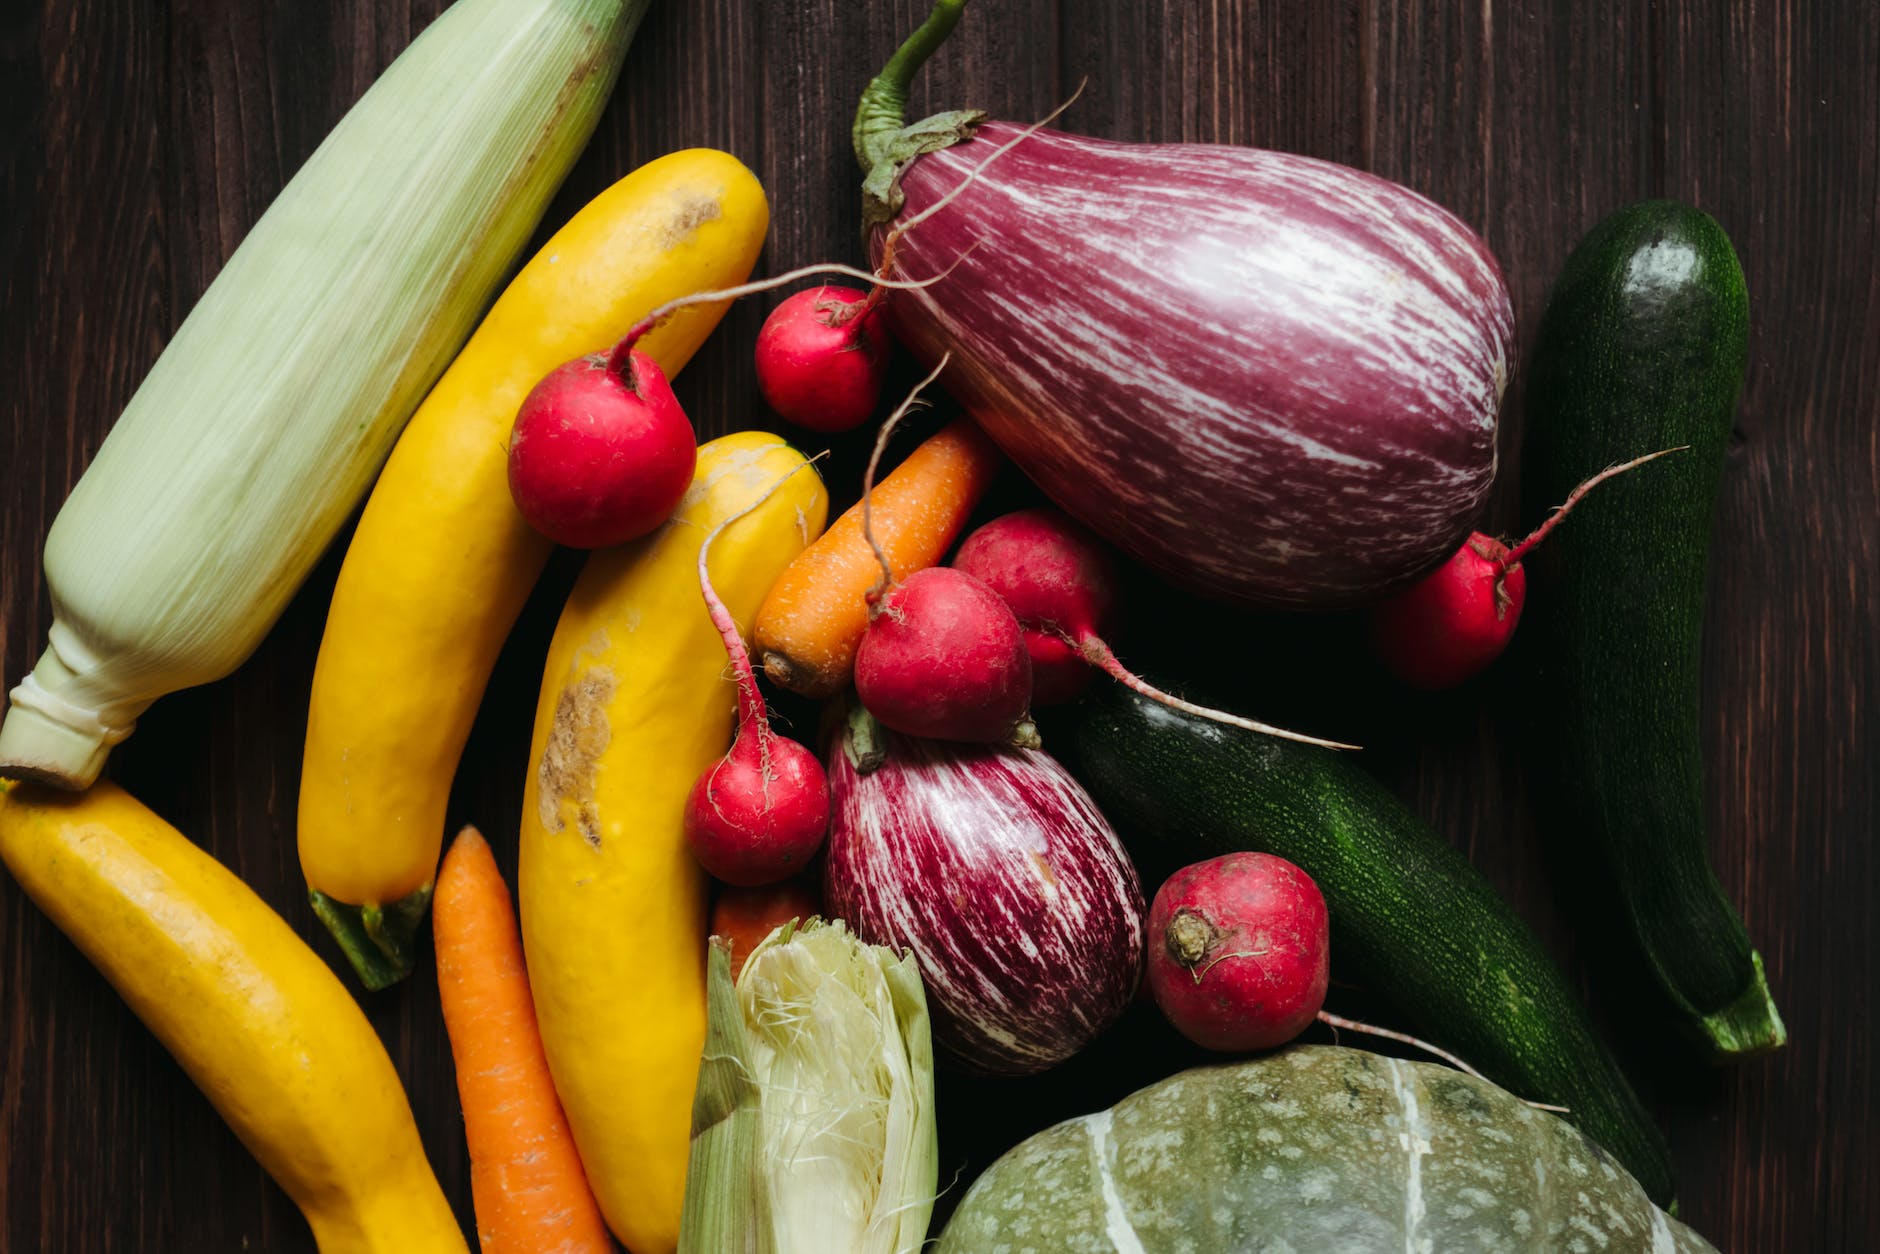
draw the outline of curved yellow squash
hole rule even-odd
[[[24,890],[96,966],[183,1067],[250,1151],[304,1212],[322,1254],[466,1254],[466,1244],[425,1156],[401,1082],[369,1023],[340,981],[285,922],[232,873],[116,785],[101,781],[83,795],[23,786],[0,790],[0,856]]]
[[[755,176],[729,154],[698,148],[671,154],[637,169],[584,207],[517,275],[407,426],[375,487],[348,550],[332,601],[313,681],[299,808],[299,853],[315,907],[369,987],[381,987],[409,974],[411,936],[422,917],[440,852],[451,780],[497,655],[552,548],[523,522],[508,496],[506,441],[520,402],[541,377],[567,360],[609,347],[653,308],[679,296],[736,285],[750,275],[766,234],[769,208]],[[719,303],[681,309],[640,343],[670,375],[678,372],[714,327],[725,308]]]
[[[670,1254],[676,1248],[689,1146],[690,1111],[705,1029],[706,882],[682,836],[683,807],[697,776],[727,749],[733,729],[735,695],[722,642],[707,617],[696,578],[699,547],[708,531],[776,488],[768,500],[720,534],[709,555],[713,584],[744,633],[770,585],[826,522],[827,495],[812,468],[782,479],[805,459],[773,435],[751,432],[727,436],[701,447],[694,487],[672,520],[646,540],[590,557],[559,621],[545,668],[523,810],[519,880],[520,912],[531,985],[551,1070],[588,1175],[609,1225],[633,1254]]]

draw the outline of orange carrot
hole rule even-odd
[[[812,881],[799,877],[767,885],[747,888],[722,886],[712,909],[710,933],[732,943],[728,957],[734,977],[740,973],[752,950],[776,928],[794,919],[806,920],[822,912],[821,892]]]
[[[863,535],[860,504],[849,509],[793,561],[770,591],[757,616],[753,640],[768,677],[781,686],[810,697],[830,697],[849,683],[856,649],[869,621],[868,592],[881,580],[881,567]],[[928,439],[873,489],[871,528],[897,578],[938,564],[991,484],[1001,461],[997,448],[967,419],[956,420]]]
[[[482,1254],[538,1254],[542,1251],[606,1254],[613,1248],[554,1089],[537,1027],[512,900],[487,843],[475,827],[464,827],[446,855],[436,878],[433,913],[441,1004],[453,1054],[471,1162],[471,1185]]]

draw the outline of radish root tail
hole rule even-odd
[[[724,302],[771,290],[808,277],[839,275],[893,289],[910,290],[929,286],[946,278],[950,270],[924,280],[899,280],[885,279],[869,271],[838,263],[827,263],[803,267],[773,277],[728,288],[694,293],[679,297],[657,307],[632,327],[610,352],[607,368],[624,377],[634,345],[673,313],[694,305]]]
[[[1446,1062],[1458,1070],[1475,1078],[1490,1083],[1485,1076],[1461,1058],[1434,1045],[1408,1034],[1364,1023],[1320,1010],[1316,1017],[1333,1029],[1334,1037],[1339,1028],[1394,1041],[1425,1052]],[[1568,1107],[1521,1099],[1532,1108],[1562,1114],[1570,1113]]]
[[[1066,634],[1061,637],[1088,662],[1131,690],[1169,707],[1222,724],[1311,745],[1337,750],[1357,750],[1361,746],[1307,735],[1190,702],[1153,686],[1126,668],[1103,640],[1093,634],[1075,639]]]
[[[865,471],[863,483],[861,524],[864,537],[881,568],[881,577],[864,596],[871,608],[878,607],[880,599],[895,580],[894,570],[872,529],[872,491],[881,458],[892,434],[900,421],[918,405],[924,405],[920,394],[934,382],[949,364],[951,355],[949,351],[943,354],[931,372],[920,381],[890,416],[882,424]]]
[[[1666,455],[1687,450],[1691,446],[1685,445],[1660,450],[1610,467],[1594,475],[1575,487],[1564,502],[1528,536],[1506,553],[1496,565],[1498,576],[1517,564],[1596,487],[1604,482]]]

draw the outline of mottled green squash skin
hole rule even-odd
[[[1559,1252],[1563,1254],[1693,1254],[1714,1248],[1656,1207],[1614,1160],[1571,1124],[1528,1106],[1496,1086],[1444,1067],[1331,1046],[1298,1046],[1264,1058],[1187,1071],[1136,1092],[1112,1109],[1048,1128],[1004,1155],[975,1182],[939,1240],[937,1254],[1440,1254]]]
[[[1518,1096],[1569,1107],[1572,1120],[1612,1152],[1654,1200],[1669,1207],[1675,1200],[1673,1172],[1666,1144],[1584,1009],[1579,996],[1526,923],[1469,862],[1348,754],[1227,727],[1168,707],[1108,683],[1083,700],[1072,744],[1074,766],[1151,884],[1183,864],[1247,848],[1282,856],[1302,868],[1323,891],[1331,914],[1333,959],[1345,976],[1388,996],[1420,1035],[1452,1051]]]

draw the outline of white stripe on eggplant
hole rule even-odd
[[[829,759],[833,814],[825,870],[827,906],[866,940],[915,952],[926,984],[937,1044],[972,1069],[1011,1075],[1039,1072],[1068,1057],[1118,1016],[1133,996],[1144,946],[1142,891],[1126,853],[1087,795],[1052,758],[1041,752],[949,745],[891,737],[888,762],[868,775],[860,776],[838,744]]]
[[[1513,318],[1497,265],[1480,240],[1451,215],[1409,190],[1346,168],[1291,155],[1221,147],[1116,145],[1043,129],[1013,149],[947,206],[901,240],[896,266],[907,275],[935,274],[974,250],[942,285],[889,298],[889,317],[919,357],[954,348],[957,364],[946,381],[1013,458],[1059,503],[1127,550],[1180,581],[1238,601],[1311,609],[1358,603],[1390,591],[1454,550],[1476,515],[1494,474],[1494,422],[1509,370]],[[918,159],[902,181],[910,214],[939,199],[1017,128],[993,122],[974,141]]]

